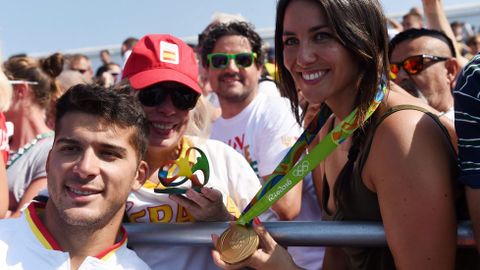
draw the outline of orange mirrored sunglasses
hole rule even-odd
[[[396,79],[402,67],[408,75],[413,75],[417,74],[424,70],[426,64],[425,59],[429,59],[430,63],[436,63],[434,62],[444,61],[448,59],[447,57],[442,57],[431,55],[424,54],[420,55],[417,55],[409,57],[398,63],[390,63],[390,77],[392,80]]]

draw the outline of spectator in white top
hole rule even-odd
[[[259,79],[262,73],[264,58],[261,38],[254,30],[252,25],[246,22],[232,21],[225,23],[219,23],[211,26],[205,35],[200,45],[201,62],[206,69],[208,78],[212,89],[218,96],[222,114],[213,124],[211,138],[222,141],[230,145],[244,156],[261,179],[266,180],[301,133],[301,129],[296,122],[287,100],[279,97],[271,97],[259,91]],[[301,185],[297,185],[271,207],[281,220],[290,220],[296,217],[300,211]]]

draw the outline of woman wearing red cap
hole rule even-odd
[[[205,104],[201,95],[202,91],[197,82],[198,70],[193,51],[187,44],[175,37],[168,35],[147,35],[136,44],[124,68],[123,75],[135,90],[150,122],[149,144],[146,156],[146,160],[150,168],[150,176],[145,185],[137,192],[132,193],[127,203],[127,214],[130,222],[160,222],[169,223],[201,221],[232,221],[254,196],[260,187],[260,183],[254,172],[244,158],[234,150],[221,142],[206,139],[210,120]],[[134,246],[136,251],[153,269],[216,269],[210,255],[210,247],[161,246],[152,248],[148,246]],[[194,179],[173,187],[168,185],[172,179],[174,183],[185,178]],[[206,177],[208,181],[203,188],[198,186]],[[201,164],[207,159],[209,170]],[[195,171],[195,177],[189,174],[190,170]],[[186,189],[184,194],[178,195]]]

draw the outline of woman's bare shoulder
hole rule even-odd
[[[412,96],[400,88],[395,90],[395,86],[392,92],[391,90],[380,108],[380,114],[382,114],[393,107],[407,104],[422,108],[431,114],[439,116],[440,113],[420,99]],[[395,117],[387,117],[385,122],[395,125],[404,125],[406,129],[409,125],[428,124],[438,127],[432,118],[419,111],[413,110],[405,110],[394,113]],[[452,144],[455,145],[457,138],[453,121],[444,116],[440,116],[438,119],[448,132]],[[400,123],[405,120],[405,123]]]
[[[378,126],[373,137],[369,155],[364,169],[366,184],[374,190],[376,179],[382,179],[382,176],[391,175],[400,176],[401,181],[416,181],[415,177],[422,173],[419,170],[426,172],[435,167],[449,170],[448,164],[452,159],[453,153],[444,133],[438,123],[430,116],[421,111],[415,110],[402,110],[391,114],[384,119]],[[383,113],[391,107],[404,104],[401,99],[395,100],[397,97],[393,97],[386,106],[382,106],[379,113]],[[452,126],[446,128],[450,133]],[[428,106],[418,106],[427,109],[428,111]],[[448,175],[447,170],[444,173]]]

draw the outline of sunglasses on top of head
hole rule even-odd
[[[222,53],[212,53],[207,55],[208,61],[211,68],[218,69],[224,69],[228,66],[230,59],[233,59],[235,63],[238,68],[246,68],[252,65],[254,61],[257,56],[257,54],[253,52],[245,52],[241,53],[234,54]]]
[[[190,110],[194,108],[200,95],[196,92],[185,86],[169,86],[155,85],[150,87],[145,88],[139,91],[138,97],[140,102],[144,106],[149,107],[153,107],[161,105],[165,100],[168,94],[169,95],[173,104],[177,109],[182,110]]]
[[[449,59],[446,57],[442,57],[431,55],[421,54],[423,55],[417,55],[409,57],[398,63],[390,63],[390,78],[394,80],[397,78],[401,68],[403,68],[407,74],[412,75],[418,74],[423,71],[427,64],[425,59],[429,59],[429,63],[435,63],[441,61],[445,61]]]

